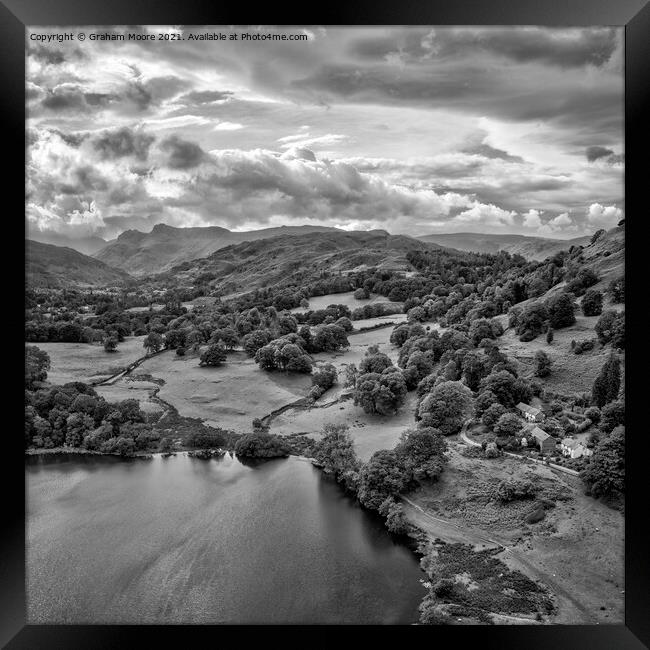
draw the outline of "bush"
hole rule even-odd
[[[540,377],[545,377],[550,375],[551,361],[547,354],[542,350],[538,350],[535,354],[535,376]]]
[[[534,497],[538,490],[534,484],[530,481],[522,480],[505,479],[500,481],[495,490],[494,495],[495,499],[503,503],[507,503],[516,500],[528,499]]]
[[[259,431],[243,435],[237,442],[235,446],[235,454],[240,457],[257,458],[262,458],[285,457],[289,455],[289,447],[282,439],[277,436],[264,432]]]
[[[494,426],[494,432],[497,436],[508,437],[516,435],[523,427],[524,421],[513,413],[505,413],[498,419]]]

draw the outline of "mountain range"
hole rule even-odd
[[[498,235],[467,233],[426,235],[418,238],[402,235],[392,235],[383,230],[363,231],[347,231],[335,228],[315,226],[286,226],[246,232],[234,232],[218,227],[196,228],[180,228],[159,224],[149,234],[134,230],[126,231],[98,251],[91,257],[71,248],[28,240],[26,267],[27,280],[30,285],[51,287],[112,285],[149,277],[163,279],[168,273],[191,284],[208,274],[211,280],[218,278],[221,290],[236,291],[256,286],[266,286],[290,277],[296,281],[311,281],[317,277],[320,269],[347,271],[368,266],[405,270],[409,268],[406,256],[407,250],[442,247],[465,251],[495,253],[501,250],[522,255],[528,259],[539,260],[576,245],[587,245],[590,237],[562,240],[516,235]]]
[[[294,235],[280,235],[270,239],[250,241],[225,247],[204,258],[187,261],[151,279],[163,281],[168,274],[184,284],[194,284],[202,280],[207,281],[217,280],[215,285],[223,292],[234,292],[267,286],[286,281],[309,283],[318,279],[323,271],[343,272],[371,267],[389,270],[407,270],[411,268],[405,254],[412,249],[429,249],[438,246],[401,235],[391,235],[383,230],[361,231],[344,231],[333,229],[327,231]]]
[[[567,240],[562,240],[513,234],[452,233],[454,234],[432,234],[419,237],[420,240],[463,251],[495,254],[502,250],[512,254],[518,254],[530,260],[542,261],[547,257],[551,256],[562,250],[568,250],[572,245],[579,246],[588,244],[591,236],[584,236]]]
[[[295,235],[318,232],[342,232],[335,228],[318,226],[286,226],[252,231],[236,232],[216,226],[208,227],[178,228],[158,223],[148,234],[135,230],[128,230],[93,255],[97,259],[109,265],[126,271],[135,276],[142,276],[164,272],[185,261],[205,257],[218,250],[233,244],[271,238],[281,235]]]

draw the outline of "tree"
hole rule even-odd
[[[223,343],[227,351],[233,350],[239,343],[239,338],[236,330],[232,327],[226,327],[224,328],[217,328],[212,334],[209,343],[214,344],[220,341]]]
[[[472,403],[472,393],[463,383],[455,381],[445,381],[434,388],[430,394],[424,397],[418,408],[416,419],[422,421],[422,426],[438,428],[444,435],[451,435],[459,432]]]
[[[107,352],[113,352],[117,349],[118,343],[118,338],[111,334],[104,337],[103,344],[104,350]]]
[[[405,535],[408,531],[408,524],[404,516],[402,504],[395,501],[394,497],[390,497],[381,504],[379,511],[386,518],[385,524],[389,532],[398,535]]]
[[[262,458],[285,457],[289,455],[289,449],[286,443],[280,437],[261,431],[257,431],[249,434],[245,434],[239,439],[235,445],[235,452],[238,457]]]
[[[620,387],[620,360],[612,353],[603,366],[592,387],[592,404],[601,408],[617,398]]]
[[[611,298],[613,303],[625,303],[625,280],[624,276],[611,281],[608,287],[608,292]]]
[[[516,415],[512,413],[506,413],[501,415],[494,426],[494,432],[497,436],[506,437],[514,436],[521,431],[524,422]]]
[[[315,445],[312,453],[316,461],[322,465],[325,472],[333,474],[335,480],[344,484],[345,488],[350,491],[356,492],[358,485],[359,472],[361,464],[354,450],[354,444],[346,425],[326,424],[323,429],[323,436]]]
[[[336,383],[337,377],[337,369],[331,364],[326,364],[318,369],[312,375],[312,383],[314,386],[318,386],[324,390],[328,389]]]
[[[49,354],[36,346],[27,345],[25,348],[25,387],[31,390],[34,386],[36,382],[44,382],[47,378],[47,372],[50,368],[51,364]]]
[[[574,311],[574,302],[571,296],[565,292],[547,299],[546,306],[548,310],[549,320],[550,327],[557,329],[571,325],[576,322]]]
[[[385,369],[393,366],[393,362],[391,360],[386,354],[379,352],[377,346],[370,346],[367,351],[359,366],[359,372],[363,374],[366,373],[381,373]]]
[[[587,290],[582,299],[581,304],[582,311],[585,316],[594,316],[602,314],[603,297],[602,293],[595,289],[591,288]]]
[[[268,330],[253,330],[253,331],[245,335],[243,339],[243,347],[246,353],[250,357],[254,357],[259,350],[270,342],[272,338]]]
[[[80,447],[84,438],[94,427],[94,419],[88,415],[79,412],[68,415],[66,423],[66,431],[65,444],[69,447]]]
[[[499,371],[490,373],[488,376],[481,380],[480,387],[481,393],[484,391],[490,391],[502,405],[508,408],[512,407],[519,401],[517,393],[516,380],[514,376],[509,372],[504,369]]]
[[[356,289],[353,295],[355,299],[360,300],[364,300],[369,299],[370,296],[368,291],[364,288],[363,287]]]
[[[199,364],[201,366],[209,366],[213,367],[220,366],[227,359],[226,347],[221,343],[211,345],[201,354]]]
[[[470,390],[477,391],[480,385],[480,381],[486,372],[486,368],[482,358],[476,351],[469,351],[464,357],[462,361],[462,376],[463,380]]]
[[[389,497],[394,497],[405,489],[409,481],[408,473],[401,465],[396,453],[392,450],[379,450],[373,454],[369,461],[361,469],[359,475],[359,483],[358,498],[362,505],[373,510],[378,510],[382,503]]]
[[[406,342],[410,335],[410,328],[407,324],[402,324],[395,327],[390,336],[390,343],[399,347],[400,347]]]
[[[554,336],[553,330],[550,326],[547,331],[546,337],[546,341],[548,345],[552,344],[552,343]]]
[[[162,337],[158,332],[152,331],[145,338],[143,342],[143,346],[148,354],[156,353],[160,351],[163,345],[163,341]]]
[[[580,477],[587,487],[591,495],[595,497],[617,497],[625,494],[625,427],[620,425],[613,430],[609,436],[599,442],[595,449],[593,454],[589,459],[587,465],[580,473]]]
[[[474,414],[476,418],[481,418],[484,413],[489,407],[498,402],[496,395],[491,391],[492,390],[487,389],[481,391],[475,401],[474,406]]]
[[[399,443],[395,446],[394,450],[400,462],[410,473],[415,480],[437,480],[443,470],[447,448],[447,444],[440,431],[429,426],[416,429],[410,429],[401,434]]]
[[[608,434],[617,426],[625,424],[625,405],[623,401],[618,400],[609,403],[601,410],[601,417],[599,425],[599,429],[604,433]]]
[[[355,405],[360,405],[366,413],[388,415],[395,413],[404,402],[407,394],[407,387],[403,375],[398,369],[392,366],[379,373],[362,373],[357,377],[353,395]]]
[[[481,417],[481,422],[490,429],[494,426],[501,416],[507,413],[507,411],[505,407],[499,403],[495,402],[490,405],[483,413]]]
[[[549,375],[552,362],[546,353],[542,350],[538,350],[535,354],[535,369],[534,374],[538,377],[545,377]]]

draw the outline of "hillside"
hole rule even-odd
[[[177,228],[163,224],[157,224],[148,234],[135,230],[126,231],[95,254],[96,259],[116,268],[122,269],[136,276],[141,276],[163,272],[185,261],[205,257],[220,249],[230,245],[288,235],[297,235],[315,232],[338,232],[335,228],[316,226],[287,226],[251,231],[235,232],[219,227]]]
[[[454,234],[436,234],[421,236],[421,240],[464,251],[468,251],[495,254],[501,250],[520,255],[527,259],[540,261],[562,250],[567,250],[573,245],[586,245],[591,237],[586,236],[568,240],[561,240],[512,234],[452,233]]]
[[[202,276],[212,280],[211,284],[224,291],[234,291],[274,285],[281,281],[309,282],[317,279],[323,271],[343,272],[370,267],[408,271],[411,267],[405,258],[408,250],[429,248],[436,246],[405,236],[393,236],[382,230],[345,232],[339,231],[330,231],[291,236],[283,235],[277,237],[229,246],[219,250],[207,257],[178,265],[156,279],[165,280],[169,274],[182,283],[193,283]]]
[[[106,246],[109,242],[97,236],[91,236],[79,238],[71,238],[57,233],[33,231],[30,229],[27,234],[27,238],[33,241],[56,246],[71,248],[85,255],[91,256]]]
[[[70,248],[57,246],[26,240],[25,272],[27,285],[34,287],[61,288],[71,286],[96,286],[117,285],[133,279],[129,274]]]

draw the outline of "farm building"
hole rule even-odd
[[[551,453],[555,451],[556,443],[554,438],[538,427],[534,427],[529,433],[529,437],[533,437],[539,446],[542,453]]]
[[[517,404],[517,408],[523,415],[526,420],[530,422],[539,422],[544,419],[544,415],[541,409],[531,406],[522,402]]]
[[[566,438],[561,441],[561,450],[563,455],[572,458],[579,458],[585,456],[590,456],[593,452],[576,439],[570,438]]]

